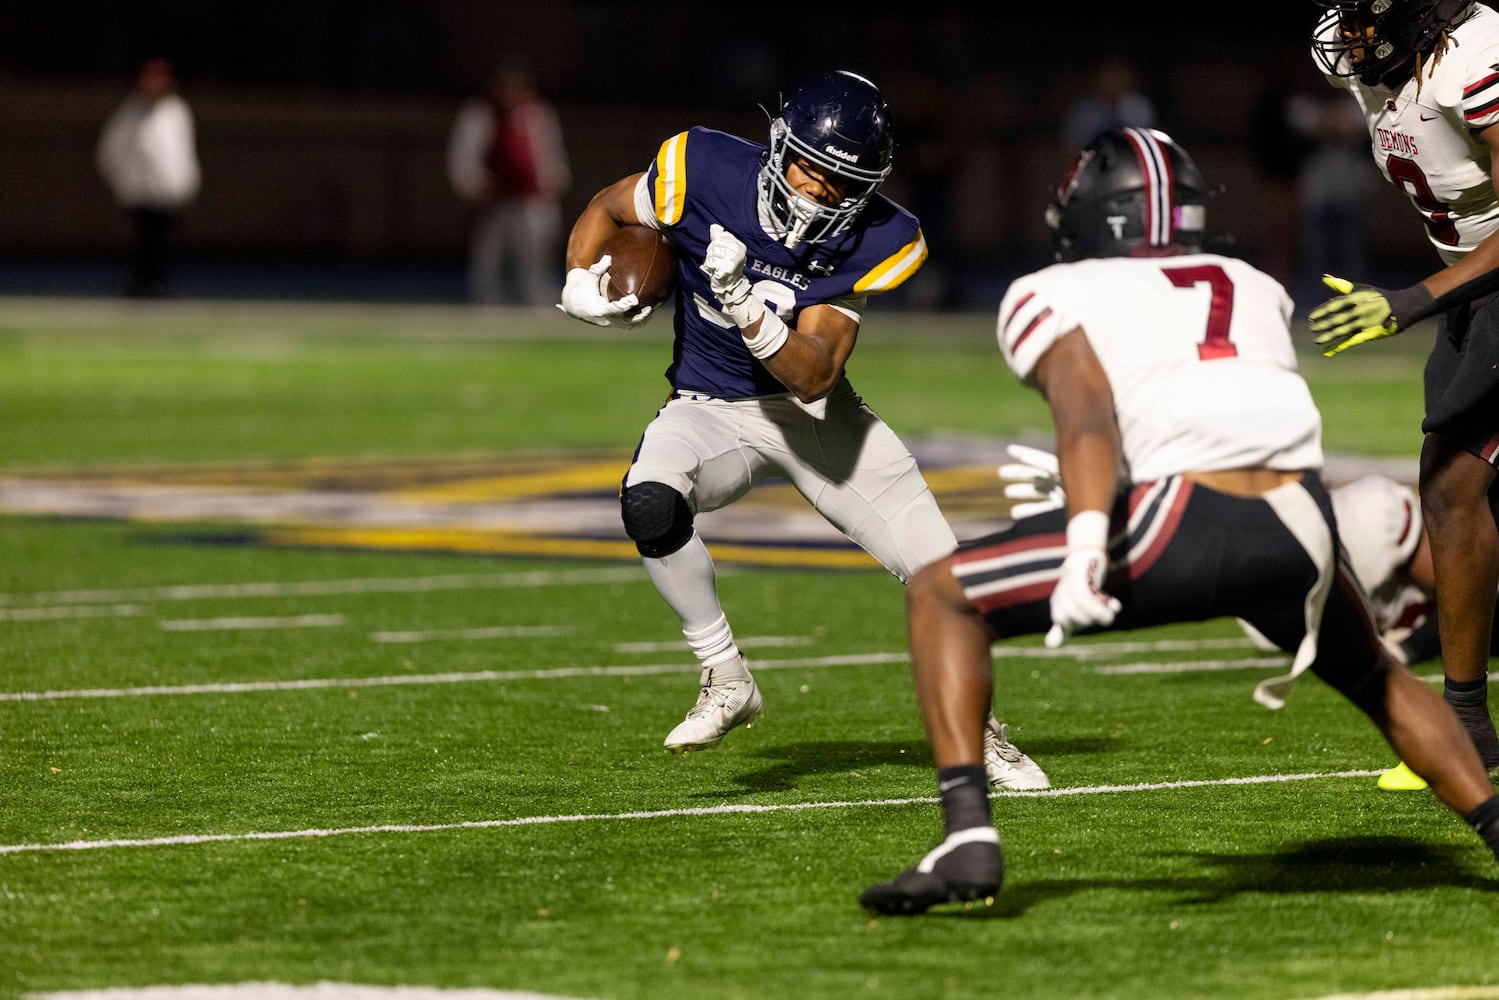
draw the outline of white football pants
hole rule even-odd
[[[670,399],[645,430],[637,456],[626,477],[626,487],[649,481],[664,483],[681,493],[694,513],[715,511],[743,497],[755,483],[775,474],[785,478],[831,523],[904,583],[922,566],[950,554],[957,543],[910,451],[843,378],[826,399],[805,405],[790,394],[734,401],[696,395]]]

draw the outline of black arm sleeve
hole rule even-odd
[[[1401,329],[1406,329],[1419,320],[1499,290],[1499,268],[1480,275],[1435,299],[1422,283],[1387,294],[1392,313]]]

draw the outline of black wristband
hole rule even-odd
[[[1437,312],[1437,301],[1421,282],[1407,288],[1385,293],[1393,317],[1399,330],[1409,329],[1414,323]]]
[[[1402,303],[1408,311],[1413,304],[1417,307],[1417,312],[1413,314],[1420,318],[1434,313],[1443,312],[1458,305],[1469,303],[1499,290],[1499,267],[1464,283],[1438,297],[1432,304],[1423,311],[1419,302]],[[1415,320],[1407,320],[1405,314],[1395,311],[1393,296],[1387,295],[1387,300],[1391,302],[1392,310],[1402,325]],[[1417,288],[1424,290],[1424,285],[1418,285],[1394,294],[1403,295]]]

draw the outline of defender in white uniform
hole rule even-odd
[[[1431,581],[1429,561],[1418,497],[1410,487],[1384,476],[1368,475],[1332,490],[1332,497],[1340,535],[1353,570],[1368,594],[1380,632],[1397,652],[1402,635],[1424,623],[1431,611]],[[1397,653],[1406,663],[1417,662],[1403,650]]]
[[[1061,180],[1047,215],[1060,262],[1013,283],[1000,305],[998,336],[1005,357],[1020,380],[1043,394],[1053,414],[1065,506],[1018,519],[1007,531],[961,543],[955,554],[921,570],[908,587],[908,621],[917,695],[937,766],[946,838],[913,868],[861,895],[864,906],[883,913],[918,913],[935,904],[992,898],[1003,880],[1003,862],[983,780],[982,730],[994,691],[990,644],[997,639],[1043,632],[1054,647],[1076,632],[1126,629],[1227,616],[1241,617],[1296,654],[1291,675],[1259,686],[1256,698],[1277,706],[1290,679],[1308,667],[1364,711],[1449,806],[1462,813],[1499,808],[1499,800],[1455,714],[1436,693],[1391,657],[1378,639],[1368,601],[1340,552],[1331,499],[1321,481],[1320,419],[1290,348],[1290,300],[1279,283],[1237,259],[1203,252],[1205,185],[1193,161],[1168,136],[1150,129],[1106,132],[1081,152]],[[1499,823],[1484,818],[1481,831],[1499,859]]]
[[[1426,662],[1440,655],[1440,642],[1435,613],[1435,582],[1429,543],[1417,494],[1410,486],[1383,475],[1368,475],[1331,490],[1340,536],[1353,570],[1367,591],[1379,630],[1391,652],[1408,665]],[[1490,655],[1499,655],[1499,632],[1492,639]]]
[[[1499,455],[1499,317],[1499,193],[1499,12],[1474,0],[1318,0],[1326,10],[1313,31],[1312,50],[1320,69],[1333,84],[1346,89],[1365,114],[1375,161],[1388,180],[1409,197],[1445,267],[1409,288],[1387,291],[1328,275],[1324,281],[1341,294],[1309,313],[1310,326],[1330,357],[1355,345],[1395,334],[1430,315],[1439,315],[1439,330],[1425,369],[1425,406],[1419,488],[1436,574],[1437,610],[1446,681],[1444,691],[1489,767],[1499,767],[1499,740],[1488,707],[1487,667],[1492,638],[1494,596],[1499,587],[1499,518],[1492,498]]]

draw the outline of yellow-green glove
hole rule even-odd
[[[1369,286],[1356,286],[1346,279],[1324,273],[1322,281],[1339,294],[1311,311],[1308,316],[1309,326],[1317,344],[1324,347],[1324,356],[1331,357],[1351,347],[1396,334],[1401,328],[1385,291]]]

